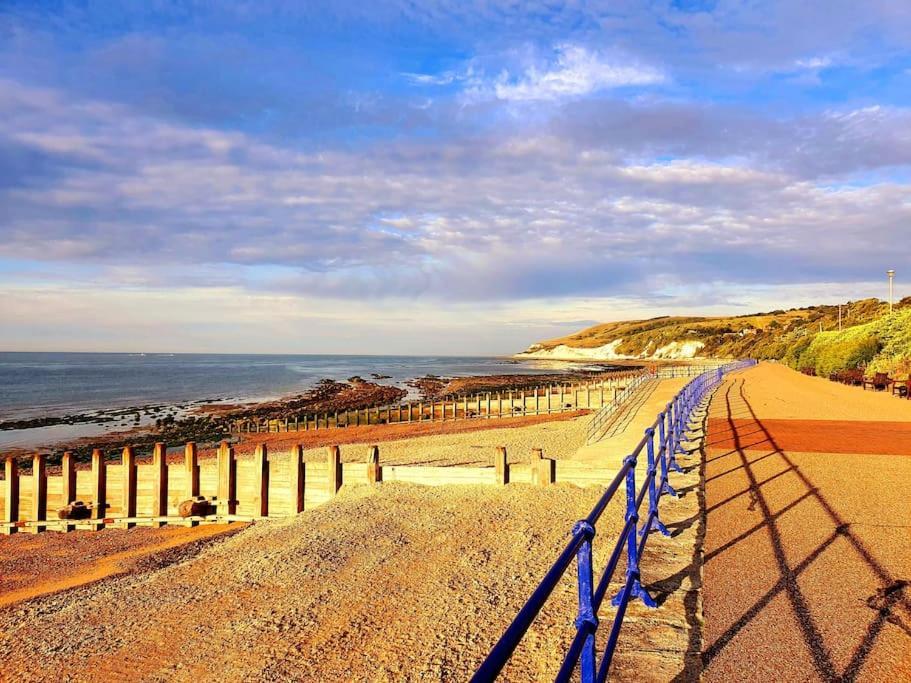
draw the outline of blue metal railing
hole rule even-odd
[[[583,683],[607,680],[626,610],[631,599],[639,597],[648,608],[658,606],[641,583],[639,562],[651,531],[671,535],[659,518],[659,502],[662,495],[677,496],[668,479],[669,470],[682,471],[675,457],[686,452],[682,444],[694,412],[728,372],[753,365],[757,361],[747,360],[732,363],[704,372],[693,379],[671,400],[649,428],[587,517],[574,525],[569,542],[471,679],[477,683],[495,680],[519,644],[532,623],[575,558],[577,567],[578,593],[578,610],[575,622],[576,634],[567,651],[555,680],[568,681],[578,665]],[[625,523],[596,587],[592,562],[592,545],[596,523],[620,487],[625,483],[626,496]],[[610,601],[617,608],[599,665],[595,637],[599,624],[598,613],[625,547],[626,551],[626,578],[622,589]],[[637,461],[644,448],[647,460],[646,476],[640,488],[636,489],[635,472]],[[639,511],[647,495],[648,499],[647,516],[637,534]]]

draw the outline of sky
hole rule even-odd
[[[888,295],[885,269],[896,269],[896,297],[911,294],[911,5],[892,1],[639,1],[399,0],[360,2],[149,0],[142,2],[6,2],[0,3],[0,350],[315,353],[505,354],[596,322],[671,314],[735,314]]]

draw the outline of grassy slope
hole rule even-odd
[[[578,348],[596,348],[621,338],[617,353],[640,356],[672,342],[700,341],[705,345],[699,355],[713,357],[750,357],[762,359],[780,359],[795,367],[816,367],[816,359],[821,353],[822,361],[818,371],[827,373],[838,368],[870,364],[872,368],[892,371],[911,357],[911,296],[898,303],[894,317],[886,316],[888,305],[874,298],[851,302],[842,307],[843,332],[838,332],[838,306],[820,306],[731,317],[663,317],[646,320],[599,324],[568,336],[543,342],[531,348],[550,349],[562,344]]]

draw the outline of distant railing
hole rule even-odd
[[[671,535],[659,518],[658,504],[662,494],[677,495],[668,482],[669,469],[680,470],[674,455],[685,452],[682,446],[695,410],[702,405],[726,373],[753,365],[757,361],[745,360],[702,372],[687,384],[657,417],[587,517],[574,525],[570,541],[471,679],[478,683],[495,680],[517,647],[532,623],[575,557],[578,581],[578,611],[575,621],[576,635],[565,655],[555,680],[568,681],[579,664],[582,683],[605,681],[608,676],[627,606],[632,598],[640,598],[647,607],[656,607],[656,603],[641,584],[639,561],[651,531]],[[598,583],[594,584],[592,561],[592,542],[597,521],[624,481],[626,496],[625,523]],[[622,589],[612,599],[611,603],[617,608],[599,665],[595,637],[599,624],[597,615],[625,548],[626,552],[626,579]],[[647,459],[646,477],[640,488],[636,490],[635,467],[644,448]],[[644,523],[637,533],[640,506],[648,495],[648,512]]]
[[[599,409],[588,426],[586,438],[586,444],[590,444],[601,438],[610,425],[610,421],[617,413],[620,407],[624,405],[643,385],[656,379],[657,374],[648,373],[636,377],[623,389],[615,394],[614,398],[608,403]]]

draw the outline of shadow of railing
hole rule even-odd
[[[797,619],[800,635],[818,675],[826,681],[855,681],[886,623],[895,624],[910,634],[911,629],[896,612],[899,608],[911,614],[911,607],[905,595],[909,581],[896,579],[876,559],[826,497],[801,470],[792,457],[782,450],[772,434],[757,416],[744,391],[745,379],[739,378],[727,382],[724,389],[729,435],[722,438],[724,442],[733,439],[734,450],[705,460],[710,463],[735,455],[739,458],[739,466],[705,479],[709,482],[738,470],[744,470],[750,486],[705,509],[707,514],[720,508],[745,495],[751,496],[751,508],[758,507],[762,515],[762,521],[706,555],[707,562],[721,555],[762,529],[767,530],[779,576],[775,584],[704,650],[702,658],[703,666],[708,666],[721,651],[780,594],[784,593]],[[811,603],[797,581],[800,575],[831,547],[839,538],[846,541],[881,585],[876,594],[867,599],[867,603],[877,614],[860,636],[860,642],[844,669],[839,672],[811,611]],[[816,500],[832,523],[832,532],[793,567],[788,561],[785,540],[778,524],[782,516],[807,499]],[[792,474],[803,489],[783,508],[773,513],[763,487],[786,474]],[[751,459],[745,451],[750,447],[742,443],[742,432],[735,420],[749,420],[747,436],[762,433],[763,439],[760,443],[770,445],[771,451]],[[780,457],[785,469],[760,481],[754,469],[755,464],[774,456]],[[731,391],[737,390],[739,406],[732,405]]]

